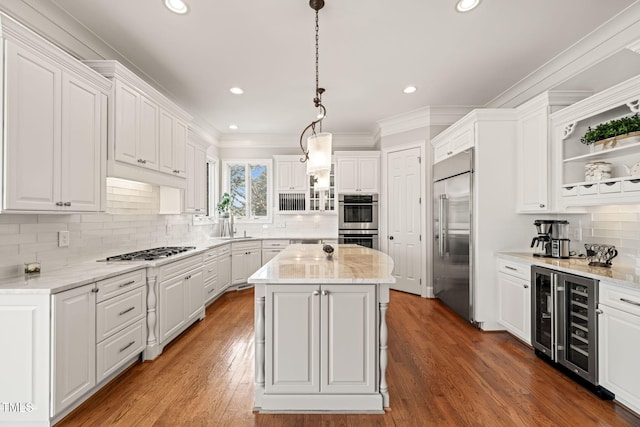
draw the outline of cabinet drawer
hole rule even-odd
[[[261,249],[261,242],[259,241],[245,241],[243,242],[236,242],[232,243],[232,251],[242,251],[257,250]]]
[[[281,249],[285,248],[290,245],[289,244],[289,240],[263,240],[262,243],[262,249]]]
[[[202,266],[203,260],[203,255],[196,255],[183,260],[174,262],[161,267],[159,272],[160,282],[180,275],[186,274],[192,270],[196,269]]]
[[[578,190],[577,186],[569,186],[567,187],[561,187],[561,193],[562,197],[568,197],[575,196],[578,194]]]
[[[229,254],[231,251],[231,244],[226,244],[216,248],[218,252],[218,256],[223,256],[221,255]]]
[[[217,264],[217,260],[214,260],[204,264],[203,268],[204,280],[205,282],[217,276],[217,269],[218,271]]]
[[[203,258],[203,262],[206,263],[212,260],[215,260],[218,256],[218,249],[216,248],[212,249],[211,249],[204,253]]]
[[[97,302],[105,301],[106,300],[129,291],[135,288],[146,285],[146,269],[142,269],[136,271],[124,274],[97,282],[98,292],[97,297]]]
[[[212,280],[210,281],[205,283],[204,290],[204,295],[205,303],[220,293],[220,286],[217,280]]]
[[[584,184],[578,186],[578,194],[581,195],[590,195],[597,194],[598,188],[597,184]]]
[[[622,187],[623,191],[628,192],[640,191],[640,179],[631,179],[633,180],[628,180],[622,181]]]
[[[146,287],[140,287],[119,296],[97,304],[96,311],[96,341],[99,342],[122,329],[129,324],[134,321],[145,316],[146,312]]]
[[[599,183],[599,190],[600,194],[615,193],[619,193],[621,190],[621,184],[620,180],[615,182],[609,182]]]
[[[134,355],[144,350],[146,343],[146,328],[144,319],[143,318],[126,329],[106,340],[98,344],[96,349],[97,353],[97,364],[96,381],[100,382],[119,368],[125,363]]]
[[[628,313],[640,316],[640,291],[636,291],[622,287],[603,282],[600,282],[599,287],[599,304],[602,304],[619,309]],[[640,317],[637,322],[640,324]]]
[[[526,280],[530,280],[531,274],[531,265],[519,263],[502,259],[498,259],[498,270],[503,273],[513,276],[521,278]]]

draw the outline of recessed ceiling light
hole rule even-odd
[[[408,86],[404,88],[403,91],[406,94],[410,94],[416,92],[417,88],[414,86]]]
[[[456,6],[456,10],[460,12],[467,12],[473,9],[478,6],[480,0],[459,0]]]
[[[167,8],[171,11],[178,14],[186,14],[188,11],[188,7],[184,0],[164,0],[164,3]]]
[[[238,128],[239,127],[235,124],[230,124],[229,127],[229,129],[233,130],[237,130]]]
[[[232,87],[231,89],[230,87],[230,92],[234,94],[239,95],[244,93],[243,89],[242,89],[239,87]]]

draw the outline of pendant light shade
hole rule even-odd
[[[328,190],[330,189],[330,171],[324,170],[319,172],[316,176],[316,181],[314,185],[314,189],[319,191]]]
[[[309,155],[309,159],[307,161],[307,175],[318,175],[319,173],[324,171],[329,172],[331,168],[332,133],[323,132],[311,135],[307,140],[307,147]]]

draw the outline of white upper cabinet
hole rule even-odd
[[[576,102],[588,96],[591,92],[575,91],[555,91],[543,93],[517,108],[518,116],[517,161],[517,213],[531,213],[550,212],[555,209],[555,204],[551,196],[553,192],[552,177],[550,173],[551,152],[550,148],[551,140],[550,114]]]
[[[434,152],[434,164],[448,157],[463,151],[474,146],[475,136],[473,123],[469,123],[465,126],[453,126],[449,128],[435,138],[432,143]]]
[[[108,176],[123,178],[178,188],[186,189],[187,134],[191,117],[179,107],[136,75],[116,61],[84,61],[89,66],[115,82],[114,102],[110,112],[113,119],[109,124],[111,131],[108,143],[107,160]]]
[[[307,185],[306,163],[300,162],[300,156],[274,156],[276,160],[276,191],[306,191]]]
[[[359,192],[368,193],[379,193],[380,169],[380,152],[364,152],[336,152],[335,155],[337,159],[337,169],[336,176],[338,193],[355,193]]]
[[[185,190],[184,207],[185,212],[200,214],[206,214],[207,208],[206,204],[207,186],[206,166],[207,158],[205,148],[192,141],[188,141],[186,149],[186,170],[187,186]]]
[[[5,19],[3,26],[5,39],[3,68],[5,73],[4,101],[5,107],[5,136],[3,142],[6,155],[3,186],[4,196],[3,211],[87,212],[103,210],[105,166],[107,98],[111,85],[107,80],[47,42],[19,27],[11,21]]]

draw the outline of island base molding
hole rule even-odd
[[[308,413],[319,412],[359,413],[382,414],[386,412],[380,409],[383,405],[383,398],[381,394],[378,393],[369,395],[347,395],[343,394],[329,395],[276,395],[274,394],[262,395],[259,400],[257,394],[254,411],[262,413],[289,413],[304,412]]]

